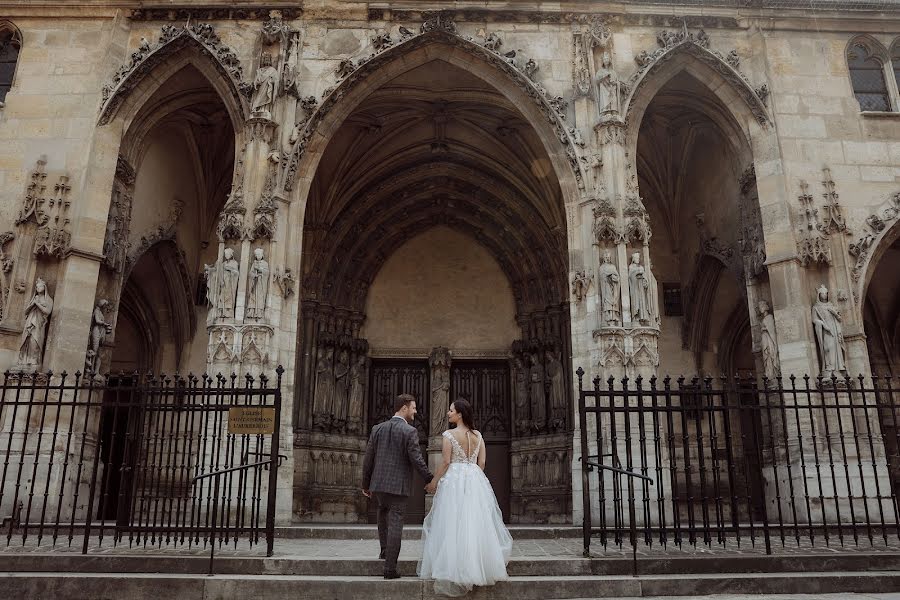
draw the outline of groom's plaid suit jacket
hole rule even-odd
[[[405,496],[409,496],[411,491],[411,468],[415,468],[427,483],[433,478],[422,456],[417,430],[403,419],[395,417],[374,426],[370,435],[363,464],[363,488],[372,491]]]

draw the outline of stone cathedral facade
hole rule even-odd
[[[282,521],[368,522],[368,508],[358,490],[366,434],[402,391],[418,396],[422,446],[435,458],[448,404],[456,396],[472,399],[491,454],[488,471],[507,520],[520,523],[577,523],[580,511],[576,368],[604,378],[687,374],[739,376],[899,374],[900,344],[900,5],[820,2],[812,9],[777,0],[682,2],[455,3],[338,1],[296,2],[41,2],[8,0],[0,18],[0,366],[15,373],[135,371],[267,374],[285,366],[280,507]],[[421,517],[426,501],[413,497],[410,514]]]

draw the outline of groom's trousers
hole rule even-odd
[[[409,497],[381,492],[374,492],[378,505],[378,529],[381,551],[385,558],[384,573],[395,571],[401,544],[404,515]]]

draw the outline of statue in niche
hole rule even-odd
[[[349,379],[350,367],[348,350],[342,349],[338,354],[338,358],[334,366],[334,390],[333,413],[338,425],[344,423],[346,419],[348,409],[347,405],[349,394],[349,387],[350,383]]]
[[[218,316],[226,318],[234,318],[235,314],[235,307],[240,270],[238,262],[234,257],[234,250],[227,247],[224,251],[219,276],[222,280],[217,282],[218,293],[216,300],[216,307]]]
[[[608,113],[617,113],[619,110],[619,101],[622,88],[622,84],[616,72],[612,67],[612,59],[611,54],[608,49],[604,48],[601,55],[601,67],[598,72],[596,79],[598,91],[598,105],[601,116]]]
[[[576,271],[572,281],[572,294],[575,296],[576,302],[581,302],[587,294],[591,283],[591,277],[584,271]]]
[[[254,260],[250,269],[250,282],[247,306],[247,318],[252,319],[263,319],[265,315],[265,309],[268,295],[269,283],[269,265],[264,256],[263,248],[256,248],[254,251]]]
[[[544,427],[546,420],[546,408],[545,375],[544,368],[539,353],[531,353],[530,358],[530,397],[531,419],[533,427],[540,429]]]
[[[550,382],[550,403],[553,428],[558,429],[565,426],[567,408],[565,382],[563,366],[559,354],[548,350],[545,354],[547,376]]]
[[[53,299],[50,295],[45,281],[39,277],[34,283],[34,294],[30,301],[25,308],[25,320],[15,369],[21,371],[34,371],[40,368],[45,347],[47,328],[53,308]]]
[[[257,71],[253,84],[254,91],[251,106],[253,114],[269,118],[277,96],[278,80],[279,77],[278,70],[272,66],[272,56],[268,53],[263,53],[261,59],[260,65]]]
[[[319,348],[317,365],[316,370],[316,382],[314,402],[314,420],[321,415],[327,415],[332,413],[332,401],[335,387],[333,367],[333,348],[323,346]]]
[[[441,367],[432,369],[431,400],[430,410],[431,412],[431,436],[439,435],[448,428],[447,413],[449,409],[449,392],[450,388],[449,379],[449,373],[448,369]]]
[[[367,378],[367,359],[365,355],[360,355],[353,364],[350,369],[350,388],[349,403],[347,419],[347,431],[350,433],[362,433],[362,420],[363,408],[365,401],[365,390]]]
[[[618,270],[612,263],[612,259],[610,251],[606,250],[603,255],[602,262],[598,270],[598,278],[601,301],[601,311],[603,324],[607,326],[618,326],[620,322],[620,307],[619,288],[620,282]]]
[[[529,386],[528,379],[529,373],[522,355],[516,355],[513,361],[515,419],[517,429],[521,432],[527,431],[529,426]]]
[[[760,323],[760,347],[764,373],[768,378],[773,379],[780,375],[780,368],[778,354],[778,348],[775,327],[775,321],[769,305],[765,300],[759,300],[757,307]]]
[[[100,299],[96,304],[93,312],[85,367],[86,372],[91,373],[97,373],[99,368],[100,347],[106,336],[112,333],[112,325],[105,320],[105,312],[109,305],[109,301],[105,299]]]
[[[645,268],[640,262],[640,253],[636,252],[632,254],[632,260],[629,266],[629,295],[631,306],[632,320],[642,325],[649,325],[651,318],[650,285],[646,275]]]
[[[842,327],[842,320],[840,312],[830,301],[828,289],[823,285],[817,289],[817,300],[812,308],[812,318],[818,349],[822,377],[841,377],[846,373],[844,341]]]

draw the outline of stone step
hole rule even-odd
[[[637,570],[641,575],[740,574],[841,572],[900,571],[900,553],[882,552],[873,553],[848,552],[825,554],[688,556],[640,557]],[[93,554],[82,555],[74,552],[0,554],[0,572],[89,573],[165,573],[186,575],[207,573],[209,564],[208,554],[179,555]],[[226,575],[245,575],[352,577],[378,576],[382,573],[383,562],[378,560],[302,557],[250,557],[216,556],[214,573]],[[548,577],[619,576],[632,574],[633,565],[630,558],[607,557],[590,559],[561,557],[545,558],[512,558],[507,569],[511,577]],[[415,576],[417,561],[400,559],[398,569],[405,576]]]
[[[195,598],[214,600],[249,597],[270,600],[437,600],[431,582],[412,578],[386,581],[378,577],[342,577],[275,575],[218,575],[214,577],[178,574],[61,573],[4,572],[0,574],[0,584],[4,590],[4,600],[28,600],[50,598],[79,598],[129,600],[149,599],[156,600]],[[532,600],[588,598],[613,598],[726,594],[780,594],[793,593],[816,594],[851,592],[859,594],[900,591],[900,571],[872,571],[860,572],[734,574],[729,573],[676,575],[552,577],[515,577],[491,587],[477,590],[465,598],[480,600]]]
[[[326,539],[337,540],[378,539],[378,534],[376,525],[326,525],[310,524],[275,527],[275,537],[285,539]],[[510,525],[508,527],[513,539],[547,539],[578,538],[583,535],[583,528],[563,525],[555,526],[531,525]],[[414,540],[421,539],[422,526],[418,525],[405,525],[403,531],[403,540]]]

